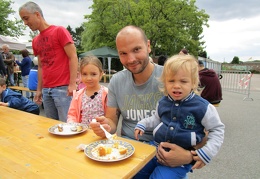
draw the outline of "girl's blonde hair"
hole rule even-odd
[[[160,89],[167,97],[168,93],[165,86],[166,82],[166,77],[171,76],[175,76],[179,69],[181,69],[185,71],[185,72],[190,73],[193,86],[193,90],[197,95],[198,93],[198,88],[199,80],[198,65],[197,60],[194,56],[190,55],[174,55],[167,60],[164,66],[164,68],[160,79],[163,85]]]
[[[97,66],[100,72],[103,73],[102,64],[100,60],[95,56],[85,56],[87,57],[83,57],[80,61],[79,66],[79,72],[81,73],[83,68],[87,65],[90,64]]]

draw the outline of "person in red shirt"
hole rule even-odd
[[[73,90],[76,90],[76,81],[78,61],[76,50],[71,34],[67,30],[67,29],[61,26],[50,25],[45,20],[41,9],[38,4],[31,2],[27,2],[19,8],[19,14],[25,25],[27,25],[33,31],[39,30],[40,34],[34,38],[32,43],[34,55],[38,57],[38,82],[37,91],[34,100],[39,103],[43,101],[45,112],[47,117],[66,122],[67,120],[67,115],[72,96]]]

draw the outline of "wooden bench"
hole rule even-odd
[[[32,92],[33,93],[37,91],[35,90],[30,90],[29,88],[20,86],[9,86],[7,87],[13,90],[18,91],[22,93],[22,91],[28,92]],[[34,97],[33,95],[31,96],[32,98],[33,101],[33,97]]]

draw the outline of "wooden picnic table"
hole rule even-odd
[[[49,132],[49,128],[62,122],[41,116],[32,114],[7,107],[0,106],[0,114],[1,118],[0,123],[0,166],[1,178],[104,178],[108,179],[125,178],[132,178],[147,162],[153,158],[156,152],[156,148],[154,147],[137,141],[125,139],[120,137],[117,139],[130,143],[135,149],[133,155],[123,160],[114,162],[102,162],[93,160],[86,156],[84,152],[76,149],[79,144],[89,144],[102,139],[94,134],[91,129],[79,134],[68,136],[63,136],[55,135]]]

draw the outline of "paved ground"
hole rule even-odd
[[[219,153],[213,160],[209,165],[199,170],[195,170],[193,174],[189,174],[189,179],[209,179],[260,179],[260,170],[258,166],[260,159],[260,155],[259,151],[260,147],[259,133],[260,123],[260,91],[253,91],[250,97],[252,97],[254,101],[243,101],[244,95],[224,91],[223,100],[220,105],[217,109],[222,120],[226,127],[225,130],[225,139],[221,149]]]
[[[217,109],[222,120],[226,127],[225,130],[225,138],[224,143],[219,153],[213,160],[209,165],[199,170],[195,170],[194,172],[189,174],[189,179],[256,179],[260,179],[260,170],[258,167],[260,160],[260,142],[259,138],[260,132],[259,127],[260,129],[260,75],[253,75],[252,79],[251,88],[251,94],[248,96],[254,100],[243,100],[246,95],[223,91],[223,100],[220,105]]]

